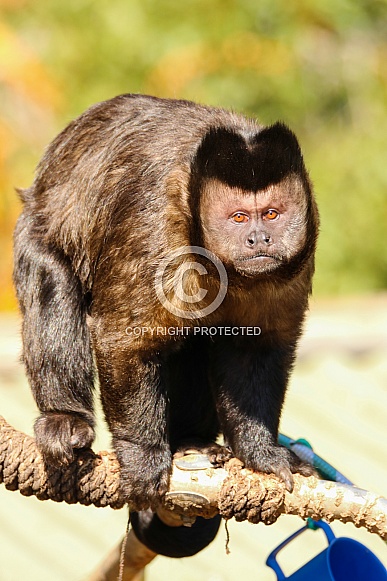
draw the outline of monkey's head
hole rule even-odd
[[[317,212],[313,200],[309,181],[298,142],[294,135],[285,125],[278,123],[255,134],[246,137],[227,129],[220,128],[207,133],[197,153],[194,164],[192,188],[193,204],[192,209],[198,228],[201,243],[220,258],[227,268],[235,269],[241,275],[252,277],[284,272],[286,276],[297,271],[314,250],[317,228]]]

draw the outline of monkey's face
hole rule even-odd
[[[217,180],[210,180],[204,185],[201,202],[201,216],[205,247],[216,254],[225,265],[234,267],[236,271],[245,276],[252,277],[273,272],[280,266],[287,263],[303,249],[306,239],[306,196],[301,180],[295,176],[290,176],[278,184],[271,185],[267,189],[256,192],[247,192],[237,187],[231,187]]]

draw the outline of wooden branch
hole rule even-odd
[[[295,475],[293,493],[286,491],[282,482],[270,475],[255,473],[244,468],[240,461],[232,459],[222,468],[214,468],[205,456],[196,453],[182,458],[175,458],[169,491],[164,498],[164,508],[168,510],[169,518],[179,519],[186,524],[197,516],[211,517],[218,512],[226,519],[246,520],[271,524],[283,513],[331,521],[336,519],[345,522],[351,522],[387,540],[387,500],[366,491],[349,486]],[[0,481],[10,490],[18,490],[25,495],[34,495],[43,500],[50,499],[54,501],[120,508],[125,504],[119,490],[119,466],[114,453],[105,452],[96,455],[90,450],[82,450],[72,464],[62,471],[51,469],[45,465],[33,439],[15,430],[0,416]]]
[[[291,494],[285,489],[283,483],[271,475],[259,474],[243,468],[242,462],[233,458],[227,464],[225,469],[211,468],[190,471],[179,469],[179,460],[175,460],[169,491],[165,499],[165,507],[189,517],[200,514],[209,518],[219,511],[225,519],[234,517],[238,520],[246,520],[271,524],[282,514],[297,515],[304,519],[308,517],[318,520],[351,522],[358,527],[365,527],[369,532],[378,534],[382,539],[387,540],[387,500],[370,492],[351,486],[298,475],[294,475],[294,488]]]
[[[122,581],[143,581],[144,569],[157,555],[139,541],[131,529],[126,542],[123,561]],[[115,581],[119,578],[122,546],[122,542],[115,546],[108,555],[88,579],[88,581]]]

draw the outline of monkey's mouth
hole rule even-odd
[[[260,252],[251,256],[243,256],[235,260],[234,264],[237,271],[246,276],[254,276],[258,274],[268,273],[276,269],[282,263],[282,256]]]
[[[283,258],[278,255],[263,253],[261,252],[254,255],[241,257],[236,260],[239,262],[250,262],[255,261],[258,263],[264,264],[268,262],[280,262]]]

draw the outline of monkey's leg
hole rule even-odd
[[[207,448],[215,442],[219,432],[219,425],[215,407],[215,400],[209,383],[208,372],[208,346],[202,337],[187,337],[180,349],[170,353],[164,358],[162,368],[163,380],[167,390],[169,402],[169,414],[168,421],[169,435],[172,452],[187,447]]]
[[[292,490],[293,484],[292,471],[310,475],[314,470],[303,463],[291,452],[277,444],[279,422],[289,374],[293,359],[293,348],[264,343],[262,339],[240,338],[228,341],[224,338],[215,345],[212,364],[212,376],[217,397],[217,407],[222,428],[235,456],[244,462],[247,467],[259,471],[275,474],[284,481],[288,490]]]
[[[38,446],[47,462],[56,465],[66,464],[73,459],[73,448],[89,447],[94,439],[93,396],[93,361],[90,339],[86,321],[86,306],[80,283],[65,256],[59,251],[43,243],[40,236],[30,229],[31,218],[22,214],[15,229],[15,258],[14,279],[18,298],[23,318],[22,332],[23,342],[23,359],[34,397],[41,414],[35,424],[35,433]]]
[[[123,330],[122,335],[101,330],[103,326],[97,324],[98,331],[95,335],[95,347],[101,387],[101,397],[106,419],[113,437],[113,443],[121,468],[121,482],[122,492],[132,509],[139,510],[150,507],[154,510],[160,503],[161,497],[167,490],[171,468],[172,457],[169,444],[167,424],[167,396],[161,379],[160,364],[156,356],[137,352]]]
[[[214,466],[222,466],[231,457],[231,451],[225,447],[216,443],[220,430],[215,404],[215,400],[211,388],[208,375],[208,342],[202,337],[187,337],[181,348],[168,354],[163,363],[163,374],[169,401],[169,415],[168,420],[169,436],[172,453],[182,456],[190,450],[207,455]]]

